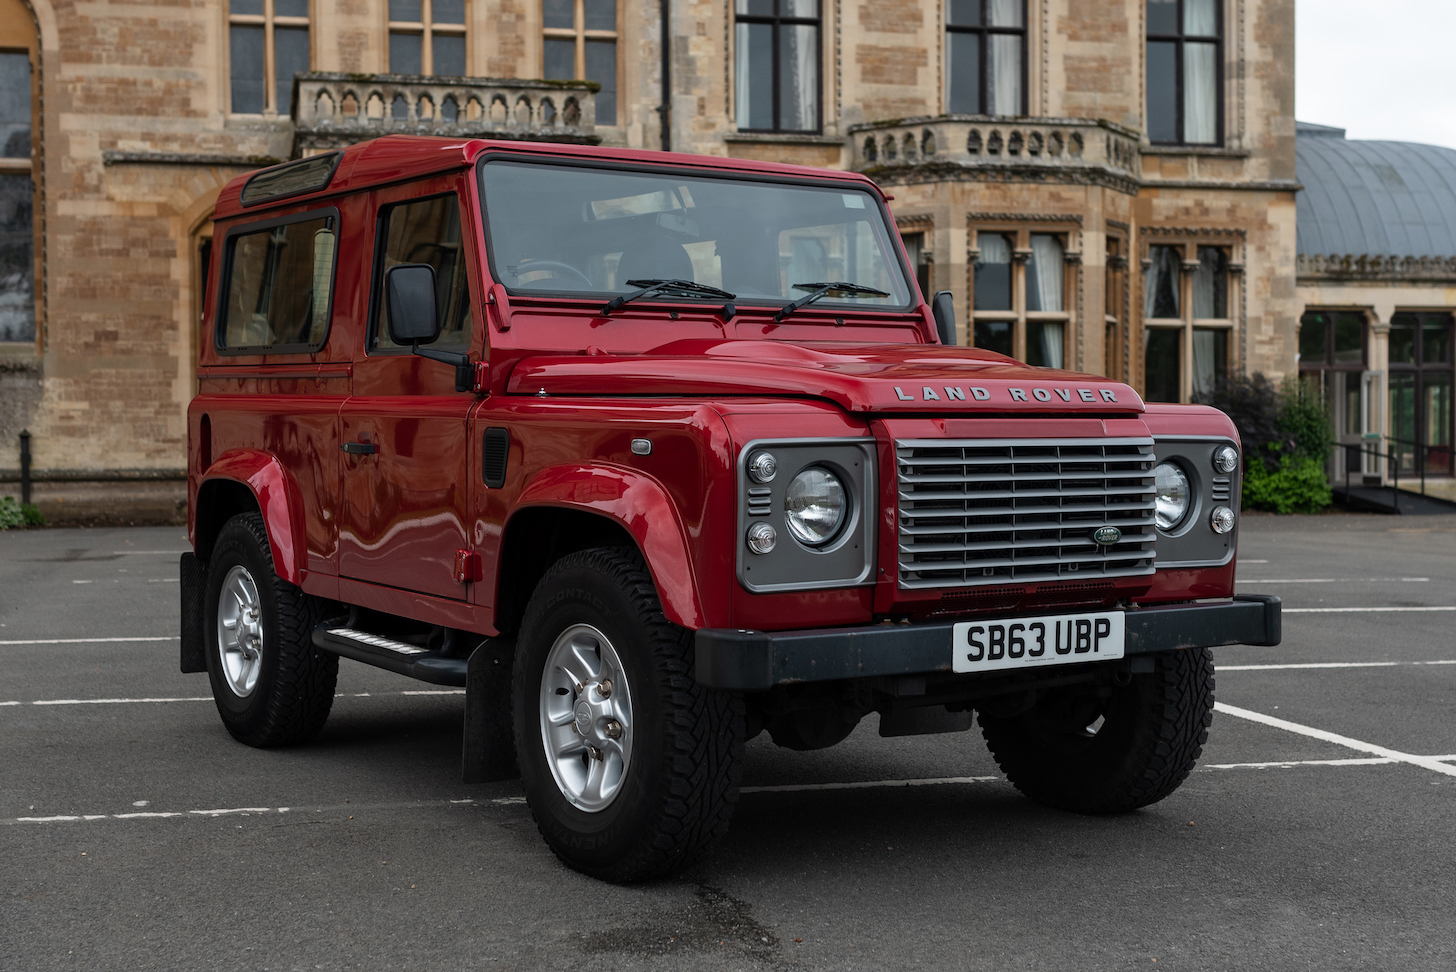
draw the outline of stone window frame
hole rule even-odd
[[[1146,0],[1139,0],[1143,35],[1142,56],[1144,130],[1148,128],[1148,101],[1147,80],[1148,43],[1154,41],[1176,43],[1177,122],[1178,139],[1171,141],[1154,141],[1149,137],[1146,144],[1159,147],[1203,149],[1218,148],[1226,146],[1228,135],[1226,90],[1231,66],[1226,62],[1229,27],[1228,19],[1230,3],[1225,0],[1214,0],[1216,7],[1214,21],[1218,29],[1218,35],[1189,35],[1183,31],[1183,11],[1186,0],[1177,0],[1179,9],[1179,31],[1175,34],[1155,34],[1146,28]],[[1190,38],[1197,43],[1215,42],[1214,65],[1217,73],[1213,85],[1215,100],[1215,138],[1213,142],[1189,142],[1185,140],[1185,77],[1183,69],[1185,44]],[[1239,5],[1240,26],[1242,21],[1242,0],[1235,0]],[[1242,95],[1239,103],[1242,110]]]
[[[260,14],[234,14],[231,9],[231,2],[225,3],[226,27],[229,35],[233,26],[262,26],[264,33],[264,102],[263,117],[273,117],[278,115],[276,79],[275,27],[307,29],[309,35],[310,69],[314,68],[314,0],[309,0],[309,17],[274,15],[275,0],[262,0],[264,12]],[[227,114],[257,118],[257,114],[236,112],[232,109],[232,89],[230,64],[224,67],[225,90],[228,105]],[[230,38],[224,45],[224,52],[230,51]]]
[[[1022,26],[1014,28],[992,27],[987,24],[987,0],[980,0],[982,25],[976,27],[954,26],[949,23],[950,0],[943,0],[937,5],[939,10],[941,35],[939,58],[941,69],[940,98],[943,112],[950,112],[949,99],[950,72],[949,65],[949,38],[952,33],[969,33],[980,35],[980,65],[981,71],[980,104],[975,114],[990,114],[984,110],[989,86],[985,83],[990,61],[986,54],[987,38],[994,34],[1017,34],[1021,40],[1020,104],[1017,117],[1031,116],[1032,47],[1031,38],[1033,30],[1032,19],[1035,5],[1028,0],[1022,0]]]
[[[545,77],[545,40],[571,40],[575,43],[574,56],[574,80],[587,80],[585,64],[586,42],[592,40],[612,40],[616,46],[615,67],[616,75],[616,120],[614,124],[605,126],[598,120],[597,127],[616,128],[625,126],[624,67],[622,28],[625,6],[623,0],[615,0],[615,19],[616,29],[612,31],[585,28],[585,0],[573,0],[573,12],[574,28],[545,27],[544,0],[537,0],[536,4],[541,26],[540,36],[542,44],[540,51],[541,76]]]
[[[1107,377],[1129,383],[1132,376],[1131,351],[1131,265],[1130,254],[1132,242],[1131,227],[1125,223],[1107,219],[1104,235],[1104,269],[1103,314],[1104,333],[1103,350],[1103,372]]]
[[[423,76],[435,76],[433,65],[433,38],[436,33],[465,38],[466,47],[465,60],[467,77],[471,72],[473,36],[469,28],[472,14],[472,0],[464,0],[463,22],[459,24],[435,24],[433,14],[433,0],[421,0],[421,21],[397,21],[390,19],[389,0],[384,0],[382,11],[385,22],[385,52],[387,61],[389,36],[396,34],[408,34],[421,36],[421,71]],[[389,69],[391,73],[397,73],[390,64]]]
[[[935,238],[933,217],[926,214],[914,214],[895,217],[896,231],[902,239],[907,236],[920,235],[923,241],[920,252],[920,261],[910,267],[917,280],[917,285],[922,285],[918,275],[921,268],[925,268],[927,278],[922,287],[924,299],[928,302],[933,298],[936,284],[935,256],[934,247]]]
[[[1226,371],[1234,374],[1242,363],[1238,343],[1245,333],[1245,231],[1237,230],[1160,227],[1140,228],[1138,246],[1140,261],[1139,287],[1133,307],[1138,325],[1130,343],[1140,352],[1133,356],[1139,381],[1135,386],[1142,395],[1146,389],[1146,333],[1149,328],[1180,330],[1179,403],[1190,403],[1192,398],[1193,356],[1193,331],[1197,328],[1221,329],[1228,331]],[[1179,318],[1156,319],[1145,317],[1146,294],[1152,263],[1150,247],[1168,245],[1183,248],[1179,279]],[[1201,246],[1227,250],[1227,318],[1193,318],[1193,273],[1201,266],[1196,254]]]
[[[1025,362],[1027,324],[1036,321],[1061,321],[1063,325],[1063,369],[1079,368],[1082,354],[1081,313],[1083,266],[1081,246],[1083,220],[1080,214],[1044,214],[972,213],[967,216],[968,235],[967,264],[967,344],[975,347],[975,324],[979,321],[1008,321],[1012,323],[1012,357]],[[979,238],[980,233],[997,233],[1012,236],[1012,310],[976,311],[975,306],[975,267],[980,257]],[[1048,234],[1063,237],[1063,311],[1026,311],[1026,266],[1032,254],[1030,236]]]
[[[736,0],[728,0],[726,4],[730,43],[727,55],[731,109],[729,113],[735,133],[762,134],[785,136],[820,136],[825,132],[827,87],[825,34],[831,15],[838,12],[838,4],[832,0],[817,0],[818,16],[811,18],[781,16],[776,12],[771,16],[739,13]],[[761,129],[739,127],[736,121],[738,106],[732,96],[737,65],[736,27],[741,23],[771,24],[774,28],[775,49],[777,49],[778,28],[784,24],[814,26],[818,53],[815,59],[817,90],[815,94],[816,118],[817,126],[812,129],[789,129],[781,127]],[[778,58],[775,58],[775,81],[773,93],[774,115],[777,120],[779,114],[779,87],[777,83]],[[784,0],[775,0],[775,12]],[[837,82],[839,66],[836,60],[835,73]],[[838,41],[836,24],[836,46]]]

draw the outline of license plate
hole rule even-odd
[[[953,670],[958,673],[980,672],[1124,658],[1125,625],[1122,611],[1091,614],[1060,615],[955,623],[952,638]]]

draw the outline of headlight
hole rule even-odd
[[[1239,460],[1237,451],[1231,446],[1222,446],[1213,453],[1212,461],[1215,471],[1225,474],[1230,474],[1237,468]]]
[[[1156,523],[1158,528],[1166,532],[1175,529],[1186,517],[1190,508],[1191,492],[1188,477],[1176,463],[1162,462],[1155,468],[1156,486]]]
[[[844,521],[847,507],[845,488],[838,477],[825,468],[814,466],[799,473],[788,486],[785,495],[786,518],[789,529],[798,540],[810,546],[823,545],[834,537]]]

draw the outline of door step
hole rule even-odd
[[[345,616],[323,621],[313,630],[312,641],[318,649],[431,683],[464,688],[467,680],[467,659],[450,656],[394,639],[349,627],[349,618]]]

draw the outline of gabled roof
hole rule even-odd
[[[1297,196],[1297,251],[1299,255],[1439,256],[1456,257],[1456,150],[1416,143],[1346,139],[1344,129],[1297,122],[1297,178],[1304,188]]]

